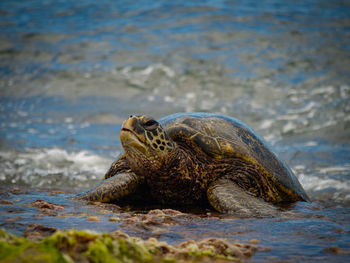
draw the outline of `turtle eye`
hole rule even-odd
[[[157,128],[158,124],[158,122],[152,119],[150,120],[149,120],[143,125],[145,129],[149,130],[153,130],[153,129]]]

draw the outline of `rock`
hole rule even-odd
[[[27,237],[19,237],[0,229],[0,247],[5,248],[7,252],[3,254],[1,260],[5,262],[115,262],[194,262],[243,261],[247,259],[257,251],[257,247],[253,245],[239,244],[234,244],[222,239],[212,238],[202,240],[198,242],[191,240],[174,246],[161,242],[154,238],[150,238],[145,241],[141,239],[129,236],[118,231],[111,233],[99,234],[87,231],[80,231],[72,230],[63,232],[38,224],[34,224],[27,229],[33,229],[35,234],[27,234]],[[43,237],[42,231],[45,235],[53,231],[55,233],[50,236],[36,239],[38,236]]]
[[[37,200],[33,202],[29,205],[32,207],[40,209],[46,209],[58,211],[60,210],[64,210],[64,207],[60,205],[58,205],[51,203],[40,200]]]
[[[97,216],[88,216],[87,220],[91,222],[99,222],[100,220],[101,219]]]
[[[41,224],[35,223],[34,223],[30,225],[27,225],[25,230],[24,235],[26,238],[34,240],[39,240],[45,237],[51,236],[51,235],[57,231],[57,228],[53,227],[49,227]]]
[[[5,222],[9,223],[7,222],[12,222],[17,221],[23,218],[20,216],[16,216],[18,217],[13,217],[7,218],[6,217]]]
[[[0,203],[2,205],[10,205],[14,204],[14,202],[7,200],[1,200]]]
[[[120,218],[118,217],[112,217],[108,219],[110,220],[108,221],[113,222],[120,222]]]

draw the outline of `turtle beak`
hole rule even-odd
[[[141,152],[144,153],[146,152],[146,140],[144,132],[144,128],[140,125],[140,122],[137,116],[130,116],[128,119],[123,122],[120,134],[120,139],[122,143],[123,147],[130,147],[135,148]]]

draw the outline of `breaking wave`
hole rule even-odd
[[[111,159],[97,155],[87,151],[71,152],[57,148],[49,149],[30,149],[25,152],[5,151],[0,151],[0,168],[2,172],[0,178],[2,185],[10,185],[36,187],[78,188],[85,188],[93,185],[102,179],[106,171],[109,167],[112,161]]]
[[[335,166],[323,167],[316,170],[315,174],[308,174],[305,166],[301,165],[297,166],[293,169],[296,173],[300,182],[313,201],[332,201],[346,203],[350,203],[350,181],[347,179],[350,174],[350,164],[342,166]]]

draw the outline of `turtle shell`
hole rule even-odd
[[[161,125],[175,142],[182,139],[192,140],[203,151],[209,156],[213,158],[230,158],[239,156],[250,162],[255,164],[262,168],[268,176],[272,178],[275,183],[286,192],[291,194],[295,193],[303,200],[307,201],[308,197],[296,177],[288,166],[276,156],[264,140],[251,128],[242,122],[232,117],[217,114],[205,113],[179,113],[167,116],[159,120]]]

